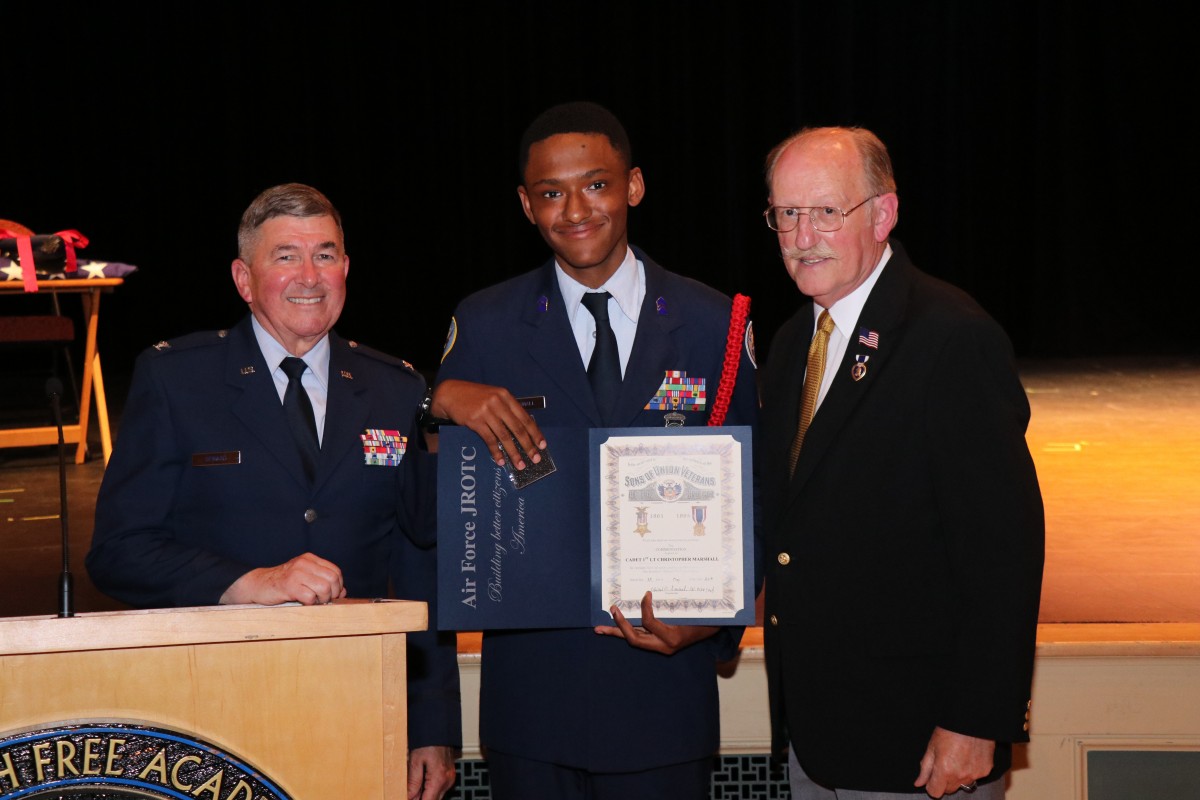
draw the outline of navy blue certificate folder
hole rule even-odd
[[[438,437],[438,628],[448,630],[531,629],[613,624],[607,609],[616,603],[635,625],[641,616],[635,598],[621,598],[621,590],[643,592],[639,580],[655,581],[655,609],[671,624],[754,624],[752,486],[749,427],[649,429],[543,428],[557,470],[517,490],[505,470],[495,465],[481,439],[465,427],[443,426]],[[690,589],[716,588],[718,597],[698,604],[685,598]],[[723,472],[727,492],[746,499],[720,505],[719,472]],[[723,578],[717,563],[741,565],[735,576],[726,565]],[[695,457],[686,452],[691,442],[706,452]],[[688,435],[710,434],[703,442]],[[721,442],[714,455],[709,441]]]

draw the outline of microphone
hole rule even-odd
[[[59,580],[59,607],[58,618],[74,617],[73,600],[73,577],[70,571],[68,523],[68,509],[65,458],[65,443],[60,401],[63,388],[62,380],[52,376],[47,381],[45,388],[46,394],[51,402],[58,434],[58,453],[59,467],[62,573]]]

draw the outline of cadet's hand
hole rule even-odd
[[[632,646],[668,655],[673,654],[696,642],[714,635],[720,629],[714,626],[676,626],[661,622],[654,616],[652,594],[648,590],[641,601],[642,625],[636,628],[628,621],[615,605],[610,609],[617,626],[596,626],[594,630],[598,634],[622,637]]]
[[[446,380],[438,384],[433,394],[430,411],[435,416],[448,419],[477,433],[487,445],[492,458],[499,465],[504,464],[504,456],[499,447],[503,443],[517,470],[524,469],[526,465],[512,444],[514,438],[534,464],[541,461],[540,451],[547,447],[545,439],[533,418],[506,388],[458,380]]]
[[[961,734],[937,727],[932,735],[920,764],[920,773],[913,786],[924,787],[929,797],[936,798],[957,792],[964,786],[969,786],[975,781],[988,775],[992,770],[995,745],[994,741]]]
[[[455,755],[451,748],[443,746],[427,746],[412,750],[409,755],[408,768],[408,800],[440,800],[452,786],[455,780]]]
[[[279,566],[254,569],[244,574],[228,588],[218,601],[222,604],[245,604],[250,603],[270,605],[293,601],[308,605],[324,604],[346,596],[342,575],[337,565],[311,553],[304,553]]]

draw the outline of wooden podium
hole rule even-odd
[[[294,800],[362,799],[399,800],[406,797],[406,632],[426,629],[428,607],[421,601],[340,601],[326,606],[226,606],[84,614],[72,618],[30,617],[0,619],[0,737],[63,724],[103,721],[179,731],[210,743],[253,767]],[[0,798],[14,789],[0,759]]]

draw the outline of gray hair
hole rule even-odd
[[[242,215],[237,234],[239,257],[246,260],[256,240],[258,228],[268,220],[280,216],[306,217],[329,216],[334,220],[340,236],[344,236],[340,214],[324,194],[307,184],[287,183],[268,188],[256,197]]]

